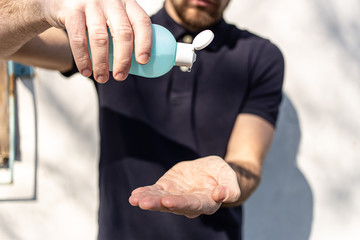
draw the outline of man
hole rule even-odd
[[[178,41],[191,39],[201,30],[209,28],[216,34],[213,42],[204,50],[200,51],[191,72],[182,72],[180,68],[175,68],[165,75],[156,79],[147,79],[130,75],[125,82],[108,81],[104,84],[95,83],[99,98],[100,131],[101,137],[100,176],[99,239],[241,239],[241,205],[256,188],[260,181],[263,161],[272,139],[282,93],[283,71],[284,64],[281,52],[269,41],[227,24],[221,17],[230,0],[165,0],[164,8],[152,17],[152,22],[162,25],[170,30]],[[12,58],[24,62],[22,53],[34,48],[40,40],[48,46],[52,54],[70,49],[54,44],[54,34],[58,38],[62,33],[46,32],[24,45]],[[52,61],[68,76],[78,71],[74,68],[66,72],[58,66],[68,66],[71,59],[62,56]],[[44,53],[30,54],[39,66],[44,66],[48,58]]]
[[[139,63],[143,64],[147,63],[150,57],[152,40],[152,35],[151,22],[148,16],[135,0],[64,0],[60,1],[56,0],[0,0],[0,37],[1,41],[0,52],[0,58],[6,58],[16,52],[22,45],[42,32],[52,26],[58,28],[66,28],[68,34],[73,55],[77,66],[82,75],[89,77],[92,72],[95,79],[100,82],[106,82],[109,76],[108,63],[108,37],[106,25],[109,26],[113,37],[115,58],[114,63],[113,75],[116,80],[124,80],[127,76],[130,68],[133,45],[133,35],[135,35],[137,48],[135,54]],[[92,53],[94,70],[92,66],[88,51],[86,35],[86,30],[88,31]],[[53,67],[52,64],[44,66],[49,68]]]

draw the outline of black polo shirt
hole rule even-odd
[[[205,239],[210,240],[241,239],[241,207],[233,208],[222,208],[213,215],[192,219],[167,213],[144,211],[129,204],[128,199],[132,190],[140,186],[153,184],[163,173],[177,162],[212,155],[225,156],[227,144],[237,115],[243,113],[255,114],[275,125],[282,94],[283,70],[284,66],[282,54],[277,47],[270,42],[247,31],[240,30],[222,20],[211,28],[215,35],[214,41],[204,50],[197,52],[197,59],[190,73],[181,71],[177,66],[164,76],[154,79],[131,76],[124,82],[118,82],[112,79],[104,84],[95,83],[99,97],[100,131],[101,137],[100,178],[99,239],[113,240],[118,239],[135,240],[156,239],[172,240],[179,239],[193,240]],[[178,41],[195,35],[175,23],[162,8],[151,20],[163,26],[170,30]]]

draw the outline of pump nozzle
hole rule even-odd
[[[175,63],[176,66],[183,66],[187,67],[190,71],[194,62],[196,61],[196,57],[195,50],[201,50],[207,47],[212,41],[214,37],[214,35],[212,31],[208,30],[203,30],[205,31],[200,32],[194,39],[192,44],[182,43],[177,42],[177,47]]]

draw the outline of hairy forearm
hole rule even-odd
[[[55,28],[50,28],[32,39],[26,43],[15,53],[8,58],[10,59],[23,64],[30,65],[53,70],[57,70],[63,72],[70,70],[73,66],[73,59],[67,35],[63,30]]]
[[[240,197],[237,202],[231,203],[225,203],[221,206],[226,207],[238,206],[245,202],[257,188],[260,182],[261,178],[261,168],[250,162],[244,161],[236,161],[231,162],[228,162],[235,172],[236,172],[241,193]]]
[[[24,44],[37,35],[45,30],[50,27],[50,26],[45,19],[42,12],[41,0],[0,0],[0,58],[5,58],[11,55],[21,48]]]

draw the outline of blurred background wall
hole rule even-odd
[[[232,23],[270,39],[281,48],[286,60],[286,71],[283,101],[275,138],[265,164],[263,180],[259,188],[245,205],[244,240],[304,240],[357,239],[360,234],[360,68],[360,2],[356,0],[289,0],[232,0],[224,18]],[[95,239],[97,231],[97,161],[98,156],[97,103],[95,90],[90,81],[78,75],[66,79],[56,72],[36,68],[35,80],[19,79],[17,83],[20,139],[20,151],[15,164],[14,184],[0,184],[0,240],[24,239]],[[138,0],[150,15],[162,6],[164,0]]]

